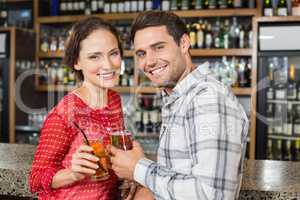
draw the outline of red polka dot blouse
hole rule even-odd
[[[120,96],[112,90],[108,90],[108,103],[104,108],[98,109],[89,107],[80,97],[73,93],[67,94],[49,113],[43,125],[40,136],[39,144],[36,151],[30,174],[29,181],[30,188],[33,193],[37,192],[40,200],[68,200],[66,199],[79,200],[85,199],[92,200],[107,200],[114,199],[117,192],[117,179],[116,175],[112,173],[109,179],[104,181],[93,181],[88,178],[64,187],[56,189],[51,188],[52,177],[60,170],[71,167],[71,159],[74,152],[83,142],[83,137],[73,124],[74,121],[85,131],[89,139],[95,139],[109,134],[110,131],[124,129],[124,123]]]

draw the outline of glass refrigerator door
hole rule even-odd
[[[258,116],[259,120],[257,132],[258,138],[258,149],[257,147],[259,159],[286,160],[300,160],[300,75],[300,53],[293,52],[293,53],[278,52],[271,55],[262,56],[259,60],[260,69],[259,72],[260,81],[258,83]],[[260,148],[259,145],[263,145],[264,149]]]

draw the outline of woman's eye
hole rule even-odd
[[[95,55],[88,57],[93,60],[98,59],[100,57],[98,56]]]

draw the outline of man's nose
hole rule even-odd
[[[147,53],[146,60],[146,65],[151,67],[155,66],[156,62],[157,62],[157,58],[154,52],[150,51]]]

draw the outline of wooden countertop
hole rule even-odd
[[[246,191],[254,191],[294,193],[300,191],[300,162],[275,161],[265,160],[246,160],[244,166],[244,172],[242,186],[241,190]],[[12,195],[25,197],[32,196],[28,189],[28,176],[36,147],[32,145],[10,144],[6,144],[0,143],[0,195]]]

